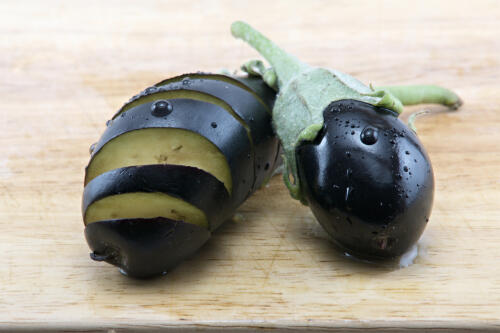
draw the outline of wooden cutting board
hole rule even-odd
[[[500,38],[499,1],[251,1],[205,1],[137,2],[116,1],[1,1],[0,9],[0,330],[20,330],[103,331],[175,329],[258,329],[411,331],[427,328],[432,331],[500,329]],[[199,253],[164,277],[145,281],[129,279],[107,264],[92,262],[84,238],[80,209],[84,168],[89,157],[88,148],[103,132],[106,120],[132,95],[163,78],[186,72],[237,68],[242,62],[258,56],[256,52],[230,36],[229,27],[234,19],[244,19],[266,33],[286,49],[311,64],[339,69],[373,84],[435,83],[457,91],[466,103],[458,113],[435,113],[418,121],[419,134],[433,162],[437,185],[433,214],[419,245],[419,255],[413,265],[403,269],[385,268],[354,262],[335,252],[307,208],[290,199],[278,176],[241,206],[237,220],[225,224]],[[409,108],[407,115],[424,107]]]

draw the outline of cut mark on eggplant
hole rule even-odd
[[[107,142],[91,161],[87,169],[85,185],[99,175],[111,170],[129,166],[159,164],[166,164],[192,166],[211,174],[223,183],[230,194],[232,189],[232,181],[230,169],[227,159],[217,146],[201,135],[187,130],[175,128],[144,128],[127,132]]]
[[[151,218],[162,217],[193,224],[203,227],[208,228],[208,223],[205,213],[198,208],[183,200],[164,193],[155,192],[151,193],[141,192],[134,192],[109,196],[94,202],[87,208],[84,218],[85,225],[94,222],[106,220],[142,218]]]
[[[211,80],[224,82],[234,86],[236,86],[247,91],[265,108],[267,112],[271,113],[269,106],[261,99],[259,95],[255,93],[252,89],[241,82],[233,78],[224,75],[212,74],[205,74],[195,73],[193,74],[185,74],[175,77],[167,79],[155,84],[156,87],[161,87],[173,83],[182,82],[186,79],[192,79]]]

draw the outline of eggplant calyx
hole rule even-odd
[[[403,112],[403,103],[390,92],[390,90],[382,88],[380,89],[374,89],[370,83],[370,87],[373,92],[364,94],[364,96],[379,97],[380,101],[373,105],[386,108],[397,112],[398,115]]]
[[[260,76],[267,85],[273,89],[277,91],[278,89],[276,72],[271,68],[266,68],[261,60],[251,60],[244,63],[240,68],[249,75],[254,76]]]
[[[377,106],[383,106],[399,113],[402,108],[401,103],[391,94],[383,90],[376,91],[352,77],[339,71],[313,67],[287,53],[262,34],[244,22],[234,22],[231,27],[231,31],[234,37],[242,39],[256,49],[272,65],[276,79],[270,81],[277,84],[279,91],[273,110],[273,126],[283,146],[287,168],[284,175],[285,183],[289,189],[291,196],[302,201],[295,156],[295,150],[301,141],[311,141],[315,139],[324,124],[323,112],[332,102],[347,99],[362,101]],[[245,67],[254,73],[265,77],[269,70],[264,71],[264,65],[260,62],[254,62]],[[293,176],[294,182],[292,183],[287,171]]]
[[[290,174],[297,175],[297,168],[296,164],[290,165],[285,155],[283,156],[284,166],[284,171],[282,176],[285,184],[289,191],[290,196],[294,199],[301,201],[301,203],[307,206],[308,204],[301,192],[301,189],[299,185],[299,179],[294,176],[293,183],[290,178]]]

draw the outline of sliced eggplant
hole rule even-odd
[[[231,108],[248,126],[251,132],[255,155],[255,175],[253,188],[264,181],[264,173],[257,172],[261,168],[269,167],[273,163],[276,156],[276,149],[279,145],[279,141],[274,135],[271,124],[271,116],[269,112],[262,102],[255,98],[255,94],[250,93],[247,89],[243,88],[240,82],[227,81],[216,80],[186,76],[182,76],[164,81],[164,83],[161,88],[168,90],[180,90],[178,89],[192,90],[206,93],[225,101]]]
[[[87,224],[101,220],[118,219],[145,218],[165,217],[170,219],[184,221],[207,228],[208,224],[205,214],[199,209],[182,200],[160,192],[153,193],[135,192],[130,193],[119,194],[106,197],[91,204],[86,211],[84,221]]]
[[[226,158],[232,178],[231,205],[235,208],[243,202],[251,191],[254,174],[253,157],[251,145],[244,127],[222,108],[217,105],[196,100],[184,99],[173,99],[168,101],[172,107],[172,111],[167,115],[159,117],[152,115],[152,107],[157,101],[149,102],[139,105],[125,112],[113,121],[97,144],[91,161],[87,170],[87,174],[94,175],[94,160],[111,140],[118,140],[119,145],[121,135],[135,131],[141,132],[147,129],[161,129],[168,131],[175,129],[183,129],[197,133],[214,144]],[[131,148],[123,151],[130,157],[138,152]],[[207,159],[202,155],[197,155],[192,158]],[[114,164],[116,168],[130,165],[120,165]],[[148,161],[144,164],[153,164]],[[164,143],[169,147],[169,142]],[[215,127],[211,124],[219,124]]]
[[[117,266],[128,276],[143,277],[157,275],[171,269],[180,261],[197,251],[210,237],[210,233],[232,216],[239,205],[273,173],[280,149],[272,131],[269,114],[272,91],[260,80],[262,88],[256,92],[239,79],[215,74],[189,74],[190,84],[186,84],[183,76],[164,81],[162,86],[149,88],[133,98],[119,110],[94,148],[86,173],[82,209],[86,228],[85,232],[94,260],[105,261]],[[259,84],[251,79],[254,86]]]
[[[148,88],[140,94],[134,97],[133,100],[150,91],[155,91],[156,87],[164,87],[174,85],[179,82],[183,83],[183,88],[190,85],[192,81],[196,80],[207,85],[209,80],[225,83],[224,92],[229,93],[234,96],[239,96],[235,93],[233,86],[236,86],[249,92],[270,114],[276,97],[276,92],[263,82],[261,78],[256,76],[238,76],[232,77],[220,74],[214,74],[197,72],[185,74],[164,80],[158,83],[153,87]],[[269,169],[273,170],[277,167],[282,164],[282,148],[273,130],[272,137],[274,143],[266,142],[260,146],[273,147],[273,152],[277,149],[279,153],[275,153],[271,161],[268,161],[265,153],[260,152],[258,148],[256,150],[256,166],[257,172],[256,185],[257,187],[268,179],[264,176]],[[252,133],[255,142],[260,142],[264,139],[257,137],[256,133]],[[250,117],[250,122],[259,123]],[[258,133],[267,133],[264,131],[258,131]],[[265,170],[259,171],[261,167]],[[244,107],[248,108],[248,104]]]

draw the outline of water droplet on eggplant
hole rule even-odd
[[[158,100],[153,103],[151,107],[151,111],[152,115],[158,117],[162,117],[167,115],[171,113],[173,109],[171,103],[165,100]]]
[[[371,127],[366,127],[362,132],[360,137],[362,142],[367,145],[371,145],[377,142],[378,138],[378,134],[377,130]]]
[[[157,87],[153,86],[151,87],[146,88],[144,92],[146,93],[144,94],[150,94],[155,92],[159,89]]]
[[[96,143],[94,143],[90,145],[89,149],[89,153],[92,154],[95,149],[96,145]]]

